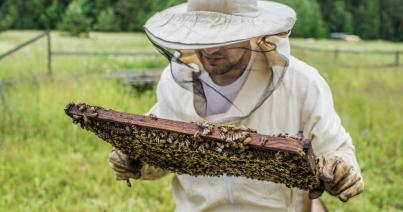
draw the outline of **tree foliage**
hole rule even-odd
[[[2,3],[0,10],[0,31],[2,31],[12,27],[14,22],[16,21],[18,14],[16,6],[7,2],[3,4]]]
[[[403,4],[402,0],[382,0],[380,2],[381,14],[381,18],[380,35],[382,38],[392,40],[398,40],[403,41]]]
[[[327,33],[327,29],[323,21],[321,13],[319,6],[315,0],[275,0],[288,5],[296,10],[297,16],[297,21],[294,27],[293,32],[293,36],[300,37],[325,37]]]
[[[57,1],[57,0],[51,3],[40,16],[39,19],[41,24],[46,28],[55,28],[57,23],[58,23],[61,21],[63,12],[66,8],[66,7],[61,1]]]
[[[379,0],[366,0],[366,1],[359,5],[356,10],[356,15],[354,20],[355,32],[365,39],[375,39],[379,37],[381,21],[380,15],[381,13],[379,6],[378,8],[379,2]]]
[[[340,32],[349,33],[349,34],[354,32],[353,25],[353,17],[351,13],[347,8],[347,5],[345,0],[318,0],[319,3],[323,14],[323,18],[326,23],[327,23],[328,31],[331,32]]]
[[[108,7],[100,12],[97,18],[96,25],[95,23],[94,29],[100,31],[119,31],[120,27],[119,25],[119,21],[117,17],[113,8],[112,7]]]
[[[78,36],[83,34],[86,35],[90,31],[91,27],[91,19],[85,16],[83,6],[86,2],[81,0],[76,0],[71,3],[67,8],[61,22],[58,27],[62,30],[67,31],[72,35],[74,36]]]
[[[103,31],[142,31],[146,20],[155,13],[165,8],[187,1],[185,0],[155,0],[149,1],[137,0],[21,0],[0,0],[0,30],[11,29],[43,29],[48,28],[66,30],[73,34],[94,30]],[[302,37],[327,37],[329,33],[334,32],[355,33],[366,39],[376,39],[380,38],[390,40],[403,41],[403,0],[273,0],[287,4],[296,10],[298,19],[293,32],[293,36]]]

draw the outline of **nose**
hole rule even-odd
[[[205,53],[207,55],[213,55],[219,53],[220,49],[219,47],[212,47],[214,48],[209,48],[203,49],[203,53]]]

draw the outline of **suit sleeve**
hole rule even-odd
[[[360,168],[356,159],[355,148],[352,142],[352,139],[350,135],[341,124],[341,120],[334,108],[332,94],[330,89],[325,80],[315,71],[315,75],[310,79],[305,88],[305,94],[302,100],[303,101],[302,114],[303,126],[305,137],[312,139],[312,146],[317,157],[331,152],[335,153],[344,159],[350,164],[360,173]]]

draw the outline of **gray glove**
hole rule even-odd
[[[311,199],[315,199],[321,196],[324,190],[325,190],[330,194],[334,196],[338,196],[339,199],[344,202],[348,201],[348,199],[363,192],[364,188],[364,182],[362,177],[360,173],[356,170],[341,157],[335,153],[332,153],[321,156],[319,159],[319,167],[320,177],[323,183],[322,188],[310,191],[309,195]]]
[[[144,164],[140,161],[136,160],[132,157],[114,148],[113,148],[109,155],[109,164],[111,168],[115,171],[117,180],[124,180],[129,181],[130,178],[137,179],[141,178],[141,169],[143,165]]]

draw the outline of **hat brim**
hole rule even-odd
[[[260,36],[271,35],[290,31],[295,23],[296,19],[296,14],[294,10],[287,6],[279,3],[268,1],[258,1],[258,11],[256,15],[252,17],[248,16],[230,15],[221,13],[204,11],[187,11],[187,4],[185,3],[167,9],[152,16],[145,24],[145,31],[151,40],[157,44],[167,48],[178,49],[197,49],[229,44],[243,41]]]

